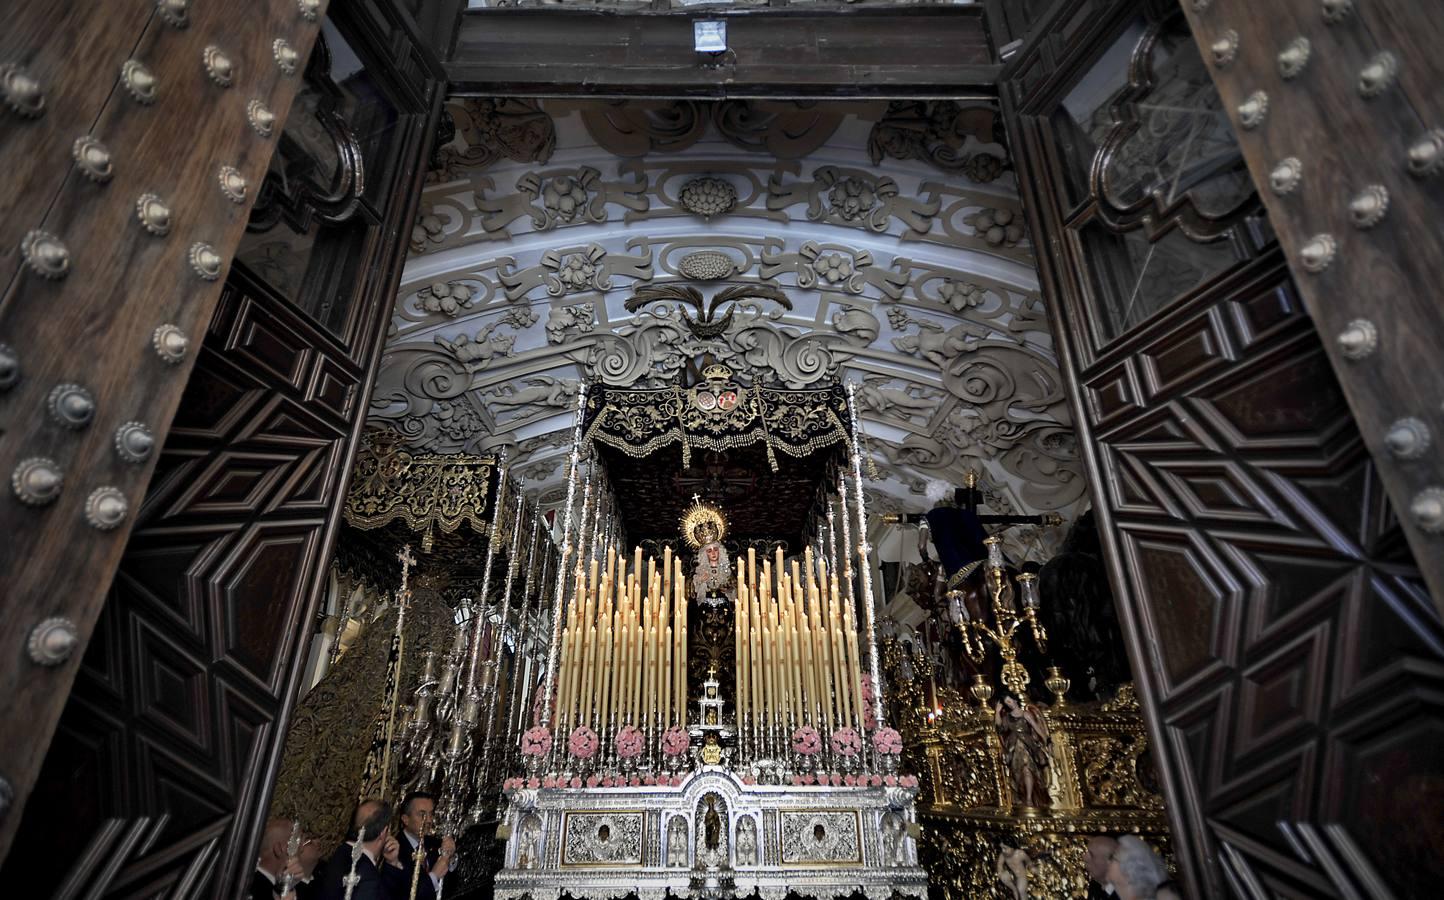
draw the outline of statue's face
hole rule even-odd
[[[719,562],[721,549],[718,544],[714,543],[708,545],[704,551],[709,564],[715,565]]]

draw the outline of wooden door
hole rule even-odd
[[[229,272],[197,326],[194,364],[173,417],[151,419],[160,447],[116,573],[96,581],[109,594],[91,598],[95,619],[72,690],[48,697],[64,710],[23,816],[13,809],[5,824],[18,830],[1,878],[64,896],[235,897],[248,880],[336,529],[338,516],[442,97],[440,69],[386,0],[338,0],[325,20],[312,24],[298,12],[312,5],[286,0],[270,4],[308,27],[316,51],[296,63],[290,117],[275,123],[251,179],[254,208],[236,222]],[[138,391],[156,391],[141,360],[111,376]],[[51,553],[49,588],[54,589],[65,557]],[[195,123],[169,125],[176,140],[197,133]],[[148,353],[170,379],[175,370]],[[193,17],[186,31],[211,27]],[[166,165],[188,165],[182,154]]]
[[[1291,273],[1292,239],[1261,200],[1247,133],[1241,136],[1176,2],[1065,0],[1050,10],[1006,70],[1001,89],[1009,135],[1115,589],[1165,788],[1180,866],[1192,897],[1432,897],[1444,875],[1444,756],[1437,751],[1444,728],[1437,701],[1444,630],[1408,541],[1420,530],[1401,527],[1387,489],[1391,478],[1349,404],[1357,395],[1337,376],[1333,311],[1324,324]],[[1258,41],[1277,4],[1253,4],[1253,19],[1237,17],[1239,47]]]
[[[0,466],[6,485],[0,504],[0,647],[0,846],[8,849],[154,467],[220,291],[276,141],[299,85],[299,69],[317,36],[323,4],[273,0],[251,4],[242,17],[228,4],[124,0],[103,4],[59,0],[41,3],[6,3],[0,41],[0,354]]]

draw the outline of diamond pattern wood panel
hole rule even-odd
[[[38,806],[28,814],[7,869],[30,851],[80,859],[88,846],[116,830],[144,835],[144,846],[118,838],[92,857],[96,866],[76,883],[110,896],[184,877],[187,847],[214,862],[233,865],[251,822],[243,813],[265,786],[265,761],[283,707],[298,645],[310,632],[301,618],[320,580],[324,539],[337,502],[337,478],[318,479],[333,489],[328,496],[303,474],[341,456],[350,437],[349,425],[308,411],[299,387],[270,368],[237,362],[235,334],[250,328],[245,314],[229,320],[224,311],[271,304],[270,320],[289,314],[292,341],[308,340],[308,330],[279,301],[258,293],[238,275],[222,297],[222,312],[201,353],[160,466],[167,474],[152,485],[52,751],[42,771],[38,794],[64,806],[100,783],[109,787],[59,823]],[[218,887],[208,866],[196,884]],[[341,367],[359,382],[354,363]],[[213,836],[197,847],[197,834]]]
[[[414,214],[440,101],[440,68],[417,48],[389,0],[349,0],[336,8],[336,27],[359,55],[386,63],[405,57],[406,66],[375,65],[378,76],[400,100],[390,136],[388,166],[369,169],[379,203],[356,262],[358,276],[339,285],[336,303],[349,312],[333,334],[238,265],[231,270],[154,472],[40,776],[0,878],[13,887],[32,885],[36,860],[48,860],[37,895],[66,897],[134,897],[201,898],[238,896],[249,879],[314,612],[320,596],[363,406],[405,249],[395,238]]]
[[[1275,245],[1189,290],[1116,340],[1097,342],[1089,324],[1102,315],[1083,260],[1062,253],[1043,260],[1043,282],[1062,349],[1123,620],[1156,744],[1180,856],[1193,897],[1433,897],[1444,874],[1444,754],[1440,754],[1444,631],[1320,339]],[[1160,22],[1177,13],[1167,3],[1079,0],[1055,6],[1056,25],[1087,12],[1086,37],[1068,49],[1049,38],[1022,50],[1002,91],[1030,222],[1041,243],[1066,247],[1071,226],[1049,112],[1131,21]]]

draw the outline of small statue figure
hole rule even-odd
[[[743,816],[738,819],[736,838],[736,862],[738,866],[753,866],[757,864],[757,849],[755,820],[750,816]]]
[[[524,818],[520,831],[517,864],[518,869],[532,869],[538,867],[539,844],[541,833],[541,824],[539,818],[534,815],[529,815]]]
[[[898,814],[890,812],[885,814],[882,819],[883,859],[883,864],[892,867],[907,866],[906,824]]]
[[[707,810],[704,816],[704,845],[709,850],[720,850],[721,826],[720,818],[716,810],[714,795],[707,795]]]
[[[1036,708],[1011,692],[1005,695],[995,709],[995,725],[1001,739],[1004,760],[1010,774],[1015,805],[1023,808],[1042,809],[1051,805],[1047,788],[1049,781],[1047,768],[1051,765],[1049,732],[1042,716]]]
[[[668,828],[667,851],[667,867],[686,867],[688,863],[688,844],[687,823],[685,817],[681,815],[671,817]]]
[[[1032,864],[1031,858],[1021,849],[1003,845],[996,859],[995,870],[997,879],[1012,895],[1015,900],[1028,900],[1028,874]]]

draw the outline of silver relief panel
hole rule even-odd
[[[780,813],[782,864],[815,864],[862,863],[862,852],[859,816],[856,811],[811,811],[793,812],[785,811]]]
[[[599,866],[642,865],[643,812],[608,812],[570,812],[564,816],[563,827],[562,866]]]

